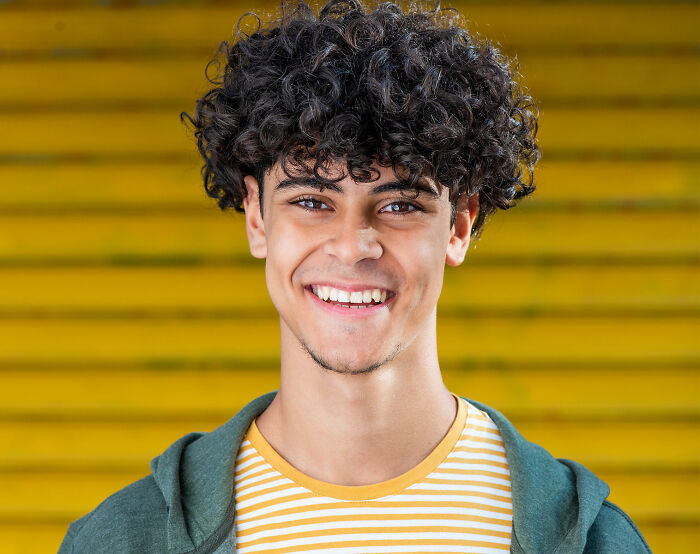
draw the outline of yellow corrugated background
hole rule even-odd
[[[55,552],[68,524],[111,493],[148,472],[148,461],[185,432],[211,429],[228,419],[247,401],[278,386],[278,329],[260,265],[247,254],[242,216],[220,212],[203,193],[193,140],[177,118],[205,89],[203,65],[251,3],[214,1],[4,0],[0,14],[0,553]],[[540,101],[543,160],[537,176],[538,191],[514,210],[494,216],[460,268],[447,270],[439,323],[440,358],[449,389],[500,409],[526,437],[558,456],[578,460],[612,485],[611,499],[633,516],[655,552],[694,552],[700,540],[700,133],[700,8],[697,2],[486,2],[454,3],[475,21],[475,28],[518,53],[525,82]]]

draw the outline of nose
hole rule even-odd
[[[325,252],[335,257],[346,265],[352,265],[364,259],[378,259],[383,253],[383,248],[378,240],[377,232],[363,216],[349,214],[344,218],[340,218],[334,223],[331,234],[325,244]]]

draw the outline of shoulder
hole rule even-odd
[[[165,535],[167,515],[166,504],[151,474],[131,484],[108,497],[92,511],[71,524],[59,550],[59,554],[102,553],[134,553],[147,551],[160,551],[166,543]]]
[[[651,550],[638,528],[631,519],[620,507],[605,499],[599,513],[589,531],[584,554],[612,554],[620,552],[626,552],[632,554],[650,554]]]

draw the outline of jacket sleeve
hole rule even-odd
[[[628,515],[618,506],[606,500],[603,504],[599,513],[588,533],[584,554],[618,554],[622,552],[629,554],[651,554],[651,549],[637,527]]]

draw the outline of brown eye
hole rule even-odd
[[[414,204],[409,202],[400,201],[396,201],[389,204],[384,207],[380,212],[385,213],[390,213],[403,214],[411,212],[420,210],[420,208]]]
[[[297,205],[306,210],[311,211],[315,211],[319,210],[328,209],[329,207],[326,203],[314,198],[307,197],[309,198],[301,198],[291,202],[290,203],[294,205]]]

